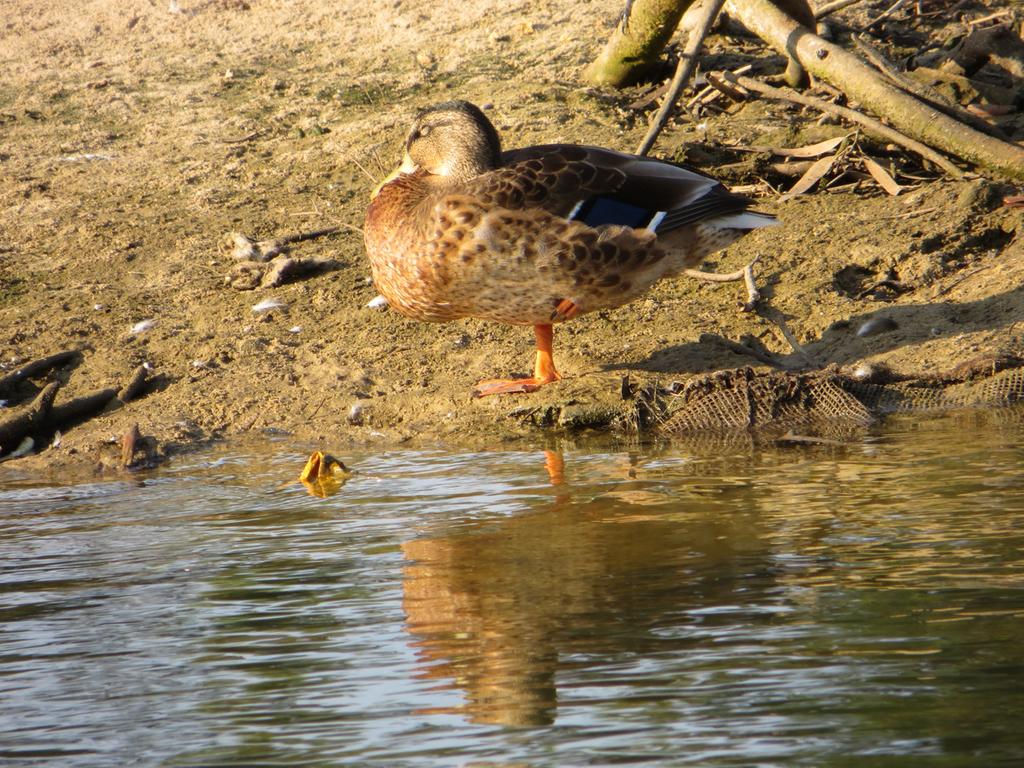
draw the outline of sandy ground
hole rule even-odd
[[[646,298],[617,311],[587,316],[556,330],[556,358],[567,379],[536,394],[472,400],[469,391],[476,380],[530,370],[532,332],[475,321],[425,326],[366,306],[375,295],[358,231],[373,184],[398,162],[403,134],[417,107],[458,96],[485,106],[509,146],[564,140],[630,150],[641,139],[653,107],[630,107],[645,89],[618,94],[587,88],[582,71],[606,39],[620,9],[614,0],[571,3],[397,0],[383,4],[305,0],[182,0],[173,14],[166,0],[84,0],[72,11],[56,0],[1,0],[0,31],[0,370],[67,348],[83,352],[75,364],[53,372],[66,398],[122,383],[141,362],[152,366],[156,384],[143,398],[63,432],[58,448],[0,467],[0,471],[93,462],[102,445],[135,423],[167,451],[212,439],[288,434],[301,444],[339,450],[354,444],[488,445],[545,438],[537,423],[556,431],[603,424],[619,405],[621,380],[666,382],[709,371],[758,363],[723,343],[742,340],[788,364],[802,364],[776,321],[783,320],[814,365],[883,361],[904,372],[935,372],[987,351],[1024,352],[1024,212],[1000,204],[1015,189],[996,180],[943,181],[903,154],[893,162],[921,178],[899,177],[906,190],[892,198],[866,180],[780,202],[774,188],[794,183],[765,171],[771,155],[738,152],[736,146],[798,146],[852,131],[789,105],[754,100],[674,120],[659,141],[654,154],[693,163],[760,197],[758,208],[778,214],[784,226],[756,232],[707,266],[729,272],[758,254],[767,307],[758,314],[739,312],[743,288],[684,280],[662,283]],[[264,239],[334,226],[340,233],[294,245],[291,257],[328,259],[329,269],[273,288],[239,290],[225,283],[237,264],[224,240],[233,232]],[[707,69],[750,63],[763,75],[781,71],[783,62],[754,39],[720,34],[709,39]],[[887,41],[906,46],[942,40],[958,20],[932,18]],[[868,2],[836,17],[837,26],[874,16],[889,4]],[[6,395],[11,409],[46,383],[37,379]],[[895,329],[859,337],[865,320],[891,318]],[[1001,6],[979,3],[959,12],[977,17]],[[259,314],[252,307],[269,298],[282,306]],[[886,148],[862,143],[881,158]]]

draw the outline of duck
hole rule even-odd
[[[596,311],[616,308],[638,299],[661,279],[678,275],[753,230],[779,223],[774,216],[749,210],[752,200],[730,192],[718,180],[673,163],[588,145],[547,144],[503,151],[498,131],[480,108],[464,100],[451,100],[419,110],[406,137],[402,164],[373,190],[364,223],[365,246],[375,286],[393,310],[416,321],[441,322],[472,318],[534,328],[536,348],[532,377],[481,380],[472,391],[477,396],[532,392],[562,378],[553,360],[553,326]]]

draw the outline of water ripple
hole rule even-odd
[[[851,446],[811,446],[710,455],[674,446],[544,452],[392,452],[344,457],[357,470],[336,496],[313,499],[293,480],[304,457],[298,452],[193,455],[170,469],[133,479],[60,488],[13,482],[0,486],[0,757],[12,765],[358,765],[405,766],[644,764],[719,766],[872,765],[997,766],[1024,762],[1021,620],[1024,616],[1023,428],[955,413],[926,422],[904,420]]]

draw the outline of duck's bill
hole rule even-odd
[[[400,175],[413,173],[417,168],[416,164],[412,162],[410,158],[406,157],[401,165],[379,183],[372,191],[370,198],[372,200],[377,196],[382,188]]]

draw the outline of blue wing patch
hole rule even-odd
[[[660,222],[664,214],[646,207],[638,206],[615,199],[603,197],[594,197],[579,204],[571,213],[569,218],[583,223],[592,227],[603,225],[612,224],[634,228],[643,228]]]

